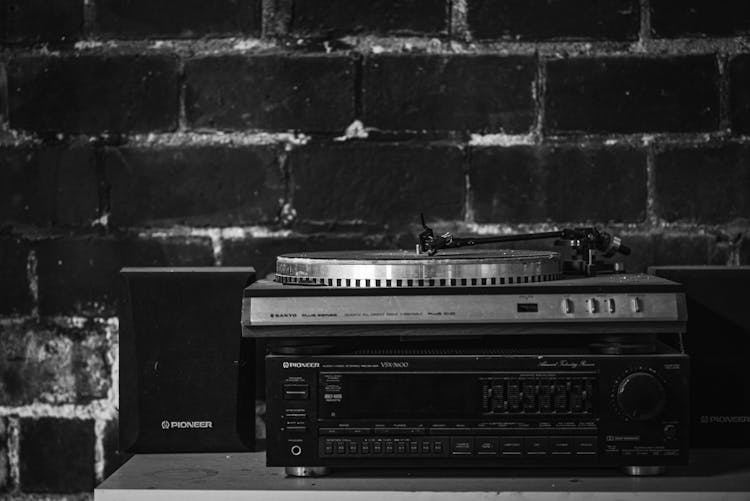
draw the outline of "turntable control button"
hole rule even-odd
[[[634,313],[641,313],[643,310],[643,303],[641,298],[637,297],[632,297],[630,303],[631,301],[631,308]]]
[[[616,303],[614,298],[608,298],[606,301],[609,314],[610,313],[615,313],[616,309]]]
[[[594,298],[591,298],[587,300],[589,312],[593,314],[598,313],[599,311],[599,304],[598,300]]]
[[[570,298],[566,298],[561,301],[561,308],[563,313],[566,314],[572,314],[574,311],[574,307],[573,302]]]

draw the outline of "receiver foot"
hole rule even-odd
[[[327,475],[330,473],[330,469],[327,467],[314,467],[296,466],[294,467],[285,467],[285,472],[287,476],[292,477],[318,477]]]
[[[665,470],[665,466],[623,466],[623,471],[626,475],[631,476],[652,476],[664,474]]]

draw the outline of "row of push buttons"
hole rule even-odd
[[[403,438],[385,439],[376,438],[368,439],[348,439],[321,439],[321,453],[326,456],[337,455],[358,456],[381,455],[421,455],[443,455],[447,449],[447,439],[430,439],[416,440]]]
[[[617,306],[618,302],[613,298],[592,298],[585,299],[586,310],[590,314],[597,314],[605,312],[611,314],[617,313]],[[640,297],[630,297],[629,301],[629,308],[632,313],[642,313],[644,308],[643,301]],[[570,315],[575,313],[575,303],[571,298],[566,298],[561,301],[561,309],[564,314]]]
[[[422,456],[426,455],[437,456],[526,456],[530,457],[553,456],[592,456],[597,454],[597,437],[476,437],[458,436],[439,439],[378,438],[320,438],[321,454],[325,456],[362,456],[381,455]]]
[[[510,456],[550,456],[595,455],[597,451],[597,437],[547,437],[451,437],[450,449],[453,455],[481,456],[493,455]]]

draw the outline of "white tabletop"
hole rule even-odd
[[[577,471],[541,470],[366,470],[356,469],[335,471],[328,476],[317,478],[286,478],[281,468],[265,467],[265,453],[199,454],[144,454],[135,456],[95,489],[95,501],[128,500],[156,500],[177,499],[181,501],[217,499],[254,501],[263,500],[278,500],[333,501],[355,499],[359,501],[422,500],[533,500],[552,501],[595,500],[616,501],[652,499],[661,500],[750,500],[750,450],[737,449],[733,450],[700,450],[691,452],[691,466],[669,469],[666,475],[657,477],[627,477],[612,469]]]

